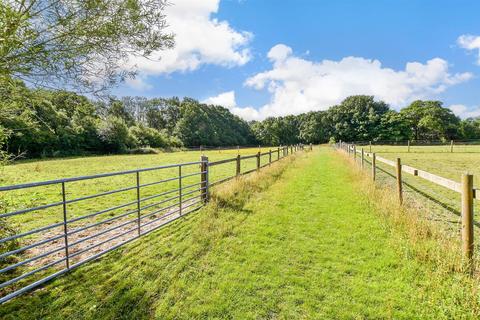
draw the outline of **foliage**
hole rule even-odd
[[[423,101],[419,100],[414,102],[402,110],[401,114],[403,118],[409,125],[413,133],[413,138],[416,140],[425,140],[451,139],[459,137],[457,133],[460,120],[453,113],[450,109],[442,107],[442,102],[438,101]]]
[[[126,151],[129,146],[135,145],[134,137],[130,133],[128,127],[123,119],[113,116],[111,116],[106,119],[107,120],[102,122],[98,129],[98,134],[107,152],[117,152]]]
[[[22,79],[43,87],[74,87],[81,90],[98,91],[109,87],[134,74],[134,68],[126,70],[123,66],[128,58],[133,56],[150,57],[153,52],[173,47],[173,35],[164,33],[166,25],[164,9],[168,2],[161,0],[118,0],[114,1],[100,0],[94,1],[72,0],[31,0],[27,1],[5,0],[0,2],[0,77],[0,85],[14,78]]]

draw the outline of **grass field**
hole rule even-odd
[[[48,284],[46,288],[18,298],[0,307],[0,319],[271,319],[296,319],[300,318],[339,319],[386,318],[472,319],[479,317],[479,301],[475,281],[463,274],[443,269],[433,262],[417,254],[421,249],[438,250],[436,243],[422,238],[409,239],[403,232],[400,223],[385,218],[388,207],[381,211],[370,202],[379,198],[367,193],[362,178],[341,156],[325,147],[312,153],[300,156],[289,165],[287,160],[250,177],[216,190],[211,204],[193,215],[114,252],[97,262],[92,263]]]
[[[467,172],[474,175],[474,186],[480,188],[480,146],[454,146],[454,152],[450,153],[450,146],[412,146],[409,153],[407,146],[372,145],[372,152],[389,160],[401,159],[402,164],[407,165],[459,182],[462,174]],[[461,201],[460,194],[404,172],[402,179],[408,184],[404,186],[405,195],[413,200],[418,201],[429,214],[431,219],[438,221],[441,226],[455,234],[460,231],[460,215]],[[378,170],[378,183],[391,185],[395,182],[393,178]],[[395,168],[377,161],[377,166],[395,176]],[[474,203],[476,213],[479,207],[479,201],[475,199]],[[365,151],[370,151],[369,146],[364,146]],[[480,231],[476,227],[476,231],[480,236]]]
[[[153,167],[164,165],[199,161],[202,153],[195,151],[186,151],[145,155],[117,155],[34,161],[21,161],[4,167],[0,176],[0,185],[8,185],[72,177]],[[55,185],[25,189],[0,193],[0,210],[5,212],[34,207],[62,201],[61,185]],[[92,180],[85,180],[66,184],[67,200],[128,187],[136,185],[136,174],[124,175]],[[69,218],[73,218],[97,211],[131,202],[136,199],[136,189],[106,196],[69,204],[67,208]],[[17,216],[11,220],[15,227],[22,231],[63,221],[63,212],[61,206],[56,207]],[[178,168],[145,172],[140,175],[141,185],[169,178],[178,176]],[[235,163],[230,163],[213,167],[210,173],[210,181],[212,182],[235,174]],[[178,181],[169,182],[142,188],[141,198],[146,197],[177,188]],[[237,150],[204,151],[210,162],[234,157],[238,154]],[[199,164],[182,167],[182,175],[186,175],[200,172]],[[242,171],[254,169],[256,165],[256,159],[242,160]],[[185,187],[200,182],[200,175],[185,178],[182,182]],[[240,155],[250,155],[259,152],[258,147],[249,149],[240,149]],[[108,216],[119,215],[132,208],[128,207],[109,212]],[[171,197],[171,194],[142,203],[146,205]],[[268,160],[268,156],[262,156],[261,165],[265,164]],[[273,153],[273,160],[277,159],[277,153]],[[105,219],[105,215],[99,215],[98,219]],[[264,148],[260,152],[265,152],[271,149]]]

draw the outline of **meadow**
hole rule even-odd
[[[474,174],[474,187],[480,187],[480,146],[474,145],[454,145],[452,153],[449,145],[425,146],[411,146],[409,151],[406,145],[399,146],[385,145],[372,145],[371,150],[381,157],[391,160],[401,159],[402,164],[414,167],[457,182],[461,182],[461,175],[465,173]],[[402,177],[404,184],[404,192],[407,198],[417,202],[430,215],[430,219],[437,221],[439,226],[455,234],[459,232],[461,200],[460,194],[420,178],[403,172]],[[395,168],[377,161],[377,178],[379,184],[394,185]],[[480,208],[479,201],[474,200],[475,212]],[[357,146],[357,150],[363,147],[367,153],[371,147],[367,146]],[[480,235],[480,230],[475,230]]]
[[[391,205],[380,210],[374,204],[387,194],[370,193],[371,185],[338,154],[325,147],[313,152],[296,155],[265,170],[219,187],[212,195],[212,202],[197,213],[115,251],[98,261],[84,266],[47,284],[44,289],[22,296],[0,306],[0,317],[4,319],[193,319],[324,318],[335,319],[370,318],[423,319],[476,318],[479,311],[475,280],[464,274],[450,271],[429,258],[425,252],[440,251],[438,243],[418,236],[411,242],[398,220],[392,221],[386,217],[398,211],[399,220],[407,216],[388,197],[383,199]],[[450,255],[442,251],[442,258]]]
[[[121,155],[36,161],[21,161],[4,167],[2,179],[5,184],[17,184],[108,173],[166,166],[158,169],[130,172],[126,174],[103,176],[92,179],[80,180],[37,186],[0,192],[0,202],[3,213],[17,212],[2,219],[1,238],[11,237],[0,242],[0,282],[4,282],[0,287],[2,297],[15,289],[52,274],[67,266],[79,263],[122,243],[127,242],[164,224],[200,208],[203,203],[203,196],[200,160],[201,155],[209,157],[209,162],[235,158],[239,155],[250,156],[262,152],[260,165],[264,166],[270,163],[270,156],[266,152],[272,149],[271,162],[283,156],[283,152],[279,153],[277,148],[252,148],[236,150],[183,151],[150,155]],[[236,175],[236,161],[209,167],[209,182],[214,183]],[[257,164],[256,156],[241,160],[241,173],[255,171]],[[63,205],[63,187],[65,191],[65,209]],[[38,208],[28,212],[20,212],[29,208]],[[181,163],[181,167],[168,165]]]
[[[117,155],[82,157],[61,159],[33,160],[19,161],[3,167],[0,182],[1,186],[41,181],[138,169],[180,163],[199,162],[201,155],[207,156],[211,162],[235,157],[239,153],[243,155],[251,155],[259,152],[276,151],[274,147],[261,149],[257,148],[222,150],[163,152],[158,154],[136,155]],[[61,184],[4,192],[0,193],[0,208],[4,212],[39,206],[62,201]],[[79,198],[123,188],[131,187],[136,185],[136,174],[129,174],[97,179],[72,182],[66,183],[66,196],[67,200]],[[69,204],[67,208],[69,218],[73,218],[104,209],[124,204],[135,200],[137,196],[135,189]],[[12,219],[14,226],[22,230],[43,226],[53,223],[57,223],[63,220],[62,207],[50,208],[16,216]],[[145,172],[140,174],[140,184],[147,184],[178,176],[178,167]],[[235,174],[235,162],[213,167],[210,172],[210,181],[213,182]],[[178,188],[178,180],[142,188],[142,198],[158,194],[167,190]],[[182,175],[187,175],[199,173],[200,169],[199,163],[182,167]],[[256,168],[256,158],[241,161],[241,172]],[[182,179],[183,186],[192,185],[200,183],[200,175],[194,175]],[[108,214],[110,216],[123,213],[128,209],[123,208]],[[268,156],[261,156],[261,166],[268,162]],[[272,160],[277,160],[277,152],[272,154]],[[168,195],[154,199],[156,200],[168,199]],[[153,202],[144,201],[145,206]]]

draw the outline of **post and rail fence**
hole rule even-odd
[[[375,147],[383,147],[392,146],[399,148],[397,151],[410,153],[413,147],[435,147],[442,152],[451,152],[449,153],[459,152],[480,153],[480,140],[476,139],[468,140],[462,140],[458,139],[456,140],[450,139],[452,140],[389,140],[367,141],[353,141],[349,143],[358,147],[364,147],[366,151],[372,153]]]
[[[396,157],[396,161],[389,160],[379,156],[374,152],[366,152],[363,147],[357,151],[357,145],[340,141],[334,144],[335,149],[343,152],[352,157],[356,164],[356,155],[358,152],[361,156],[360,164],[361,168],[365,168],[366,157],[370,157],[371,173],[372,181],[376,180],[377,161],[391,167],[395,168],[396,190],[400,204],[404,203],[402,171],[406,173],[425,180],[442,187],[461,194],[461,231],[462,253],[465,258],[471,266],[474,252],[474,234],[473,230],[474,224],[474,205],[473,200],[480,198],[480,191],[473,186],[473,175],[466,173],[461,175],[461,182],[457,182],[401,163],[401,159]],[[371,151],[371,142],[368,147]]]
[[[279,147],[251,155],[238,155],[231,158],[210,162],[207,156],[202,155],[199,161],[182,163],[132,170],[5,186],[0,186],[0,195],[21,190],[33,193],[41,187],[58,188],[61,200],[25,208],[4,208],[5,213],[0,213],[0,222],[12,219],[18,224],[18,218],[33,215],[27,219],[35,220],[41,214],[57,208],[61,210],[61,218],[54,223],[29,226],[30,229],[11,233],[0,239],[0,304],[5,302],[74,269],[140,237],[160,228],[203,207],[208,202],[211,188],[227,181],[259,170],[299,150],[305,150],[304,145]],[[69,198],[71,184],[91,181],[95,184],[119,177],[127,179],[133,178],[134,184],[79,197]],[[125,202],[127,191],[134,192],[134,199],[118,206],[97,208],[82,215],[75,214],[69,206],[89,200],[94,200],[97,206],[101,205],[100,198],[111,206],[112,202],[104,197],[116,195]],[[233,166],[224,170],[233,172],[226,177],[211,182],[210,172],[213,168],[229,163]],[[256,159],[255,168],[242,171],[242,163],[249,159]],[[159,173],[162,179],[147,182],[141,181],[149,174]],[[147,188],[161,188],[153,190]]]

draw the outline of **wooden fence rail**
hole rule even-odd
[[[357,153],[360,154],[361,168],[364,168],[365,157],[371,157],[372,180],[375,181],[376,175],[377,161],[391,167],[396,169],[397,192],[400,204],[403,204],[403,192],[402,187],[403,183],[402,176],[402,172],[404,172],[455,192],[461,194],[461,214],[462,226],[461,230],[462,250],[464,256],[471,264],[473,257],[474,240],[473,227],[474,223],[473,216],[473,199],[480,197],[480,193],[473,185],[473,175],[469,174],[464,174],[460,177],[462,182],[457,182],[414,167],[402,164],[400,157],[394,161],[381,157],[372,152],[365,152],[363,148],[357,149],[356,145],[339,141],[341,142],[334,144],[335,149],[342,151],[353,158],[357,164]],[[371,151],[371,143],[368,145]],[[453,142],[451,145],[453,149]]]

